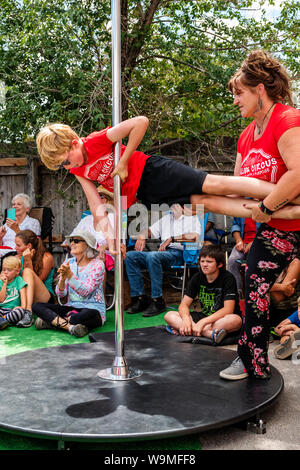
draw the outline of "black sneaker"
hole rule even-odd
[[[165,311],[167,307],[166,306],[164,299],[161,297],[157,298],[153,298],[149,306],[143,312],[142,316],[145,317],[151,317],[159,314]]]
[[[125,309],[127,313],[132,314],[140,313],[148,307],[150,302],[149,298],[145,295],[140,295],[142,296],[132,297],[131,302],[131,304]]]

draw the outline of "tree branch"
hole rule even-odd
[[[147,56],[143,58],[136,62],[136,64],[140,63],[153,58],[159,58],[169,60],[194,69],[206,75],[210,76],[205,69],[196,66],[180,60],[170,57],[158,54],[152,54],[154,55]]]
[[[167,142],[165,142],[161,144],[157,144],[153,146],[148,149],[146,149],[146,153],[153,152],[172,145],[180,142],[184,142],[184,140],[182,139],[174,139]],[[225,127],[241,118],[241,116],[238,116],[234,118],[228,121],[227,121],[216,128],[205,131],[199,133],[199,136],[206,135],[213,132]]]

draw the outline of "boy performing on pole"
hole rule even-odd
[[[102,204],[94,182],[98,182],[108,190],[113,192],[113,177],[118,174],[122,182],[122,196],[127,197],[127,209],[138,199],[150,209],[152,204],[158,204],[165,203],[171,205],[175,203],[183,204],[204,204],[200,194],[221,195],[236,195],[261,199],[268,195],[275,187],[272,183],[252,178],[234,176],[212,175],[168,158],[159,156],[148,156],[141,152],[136,150],[143,138],[148,126],[148,119],[142,115],[125,121],[117,125],[98,132],[94,132],[86,137],[79,137],[70,126],[62,124],[51,124],[41,129],[36,140],[39,153],[44,164],[51,170],[56,170],[62,167],[74,174],[80,183],[86,195],[90,209],[94,217],[95,229],[99,223],[99,227],[107,236],[110,252],[115,254],[112,230],[105,215],[105,211],[101,209]],[[258,201],[247,202],[248,209],[243,205],[246,201],[240,198],[225,198],[227,202],[222,204],[222,213],[243,217],[251,217],[253,207],[258,205]],[[127,146],[122,145],[120,161],[114,170],[114,144],[128,137]],[[282,213],[288,208],[284,208],[274,213],[274,217],[287,218]]]

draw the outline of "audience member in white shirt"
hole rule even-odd
[[[41,227],[39,222],[36,218],[31,218],[28,214],[32,206],[31,201],[29,196],[23,193],[20,193],[13,197],[12,202],[12,208],[14,208],[16,213],[16,220],[14,220],[7,218],[5,223],[0,229],[0,258],[7,252],[15,249],[15,238],[16,234],[22,230],[32,230],[38,237],[41,233]]]

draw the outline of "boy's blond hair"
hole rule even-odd
[[[79,137],[76,133],[70,126],[64,124],[56,123],[52,123],[54,124],[49,124],[42,128],[41,129],[38,134],[36,140],[38,151],[43,162],[49,169],[54,170],[58,170],[60,162],[57,157],[61,156],[66,152],[70,150],[73,139],[79,140]]]
[[[3,259],[2,265],[2,269],[4,266],[10,269],[15,269],[20,270],[22,267],[22,263],[20,259],[16,256],[7,256],[7,257]]]

